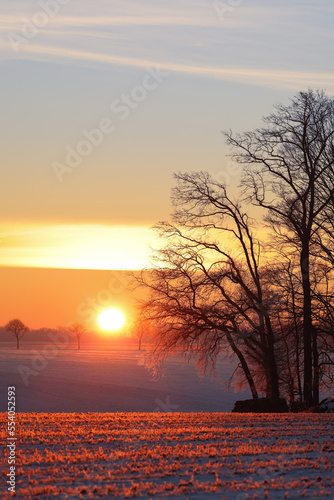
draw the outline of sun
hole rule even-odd
[[[114,308],[108,308],[101,312],[98,316],[97,320],[99,325],[103,330],[108,331],[115,331],[121,329],[124,325],[126,320],[125,316],[121,310]]]

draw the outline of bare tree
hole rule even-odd
[[[78,345],[78,346],[79,351],[81,347],[80,343],[82,335],[87,331],[85,327],[82,324],[78,323],[71,323],[64,329],[70,333],[74,334],[76,336]]]
[[[142,346],[142,341],[144,337],[147,332],[148,324],[143,321],[137,320],[134,324],[131,330],[132,334],[138,338],[138,350],[141,350]]]
[[[261,262],[261,242],[253,235],[252,222],[239,203],[228,196],[225,186],[213,180],[206,172],[176,174],[177,185],[172,194],[172,200],[175,207],[172,224],[165,222],[159,223],[156,227],[159,235],[167,243],[165,248],[154,253],[156,267],[150,272],[143,272],[138,282],[151,291],[150,298],[142,302],[143,313],[158,325],[154,341],[154,347],[147,356],[147,363],[154,368],[172,351],[181,352],[188,358],[195,357],[202,368],[214,367],[218,353],[230,349],[238,359],[240,368],[249,385],[254,399],[258,397],[258,387],[270,398],[279,398],[279,380],[275,352],[275,335],[271,322],[271,291],[267,285],[266,264]]]
[[[302,320],[303,316],[302,299],[302,289],[301,280],[298,272],[299,268],[293,255],[286,254],[284,251],[279,252],[280,259],[275,258],[270,270],[268,278],[278,297],[275,312],[272,319],[278,340],[277,350],[276,348],[278,362],[280,382],[283,394],[289,399],[290,405],[301,407],[301,403],[303,400],[302,377],[302,372],[301,365],[303,357],[302,346]]]
[[[318,403],[320,382],[333,373],[330,351],[333,341],[333,331],[334,191],[334,102],[321,91],[297,93],[289,106],[277,105],[275,112],[265,119],[266,127],[241,134],[225,133],[228,144],[235,148],[234,159],[245,166],[243,181],[245,200],[266,209],[265,220],[271,230],[272,244],[275,248],[274,257],[263,253],[263,245],[255,235],[253,223],[240,203],[228,196],[225,186],[215,181],[207,173],[178,174],[172,200],[175,208],[172,223],[162,222],[155,226],[166,247],[154,254],[156,266],[151,273],[144,272],[138,281],[151,291],[150,298],[142,302],[143,311],[159,324],[149,362],[154,367],[174,350],[189,357],[196,356],[201,367],[213,366],[218,353],[228,346],[239,359],[239,366],[255,397],[261,392],[278,399],[281,388],[293,403],[296,396],[308,406]],[[273,258],[281,260],[273,266]]]
[[[334,100],[326,96],[324,92],[308,90],[297,94],[288,106],[277,105],[274,113],[264,119],[266,127],[250,132],[235,135],[230,132],[225,133],[226,140],[235,150],[233,157],[237,162],[245,165],[246,173],[244,180],[245,191],[252,203],[267,210],[267,221],[287,245],[293,245],[298,248],[300,273],[302,278],[303,302],[304,399],[307,407],[319,401],[319,357],[316,330],[312,321],[312,306],[310,258],[312,245],[316,238],[321,240],[324,233],[328,235],[332,222],[329,214],[333,204],[334,186]]]
[[[12,333],[12,334],[16,339],[17,350],[18,348],[19,350],[19,344],[20,340],[24,335],[27,332],[29,332],[29,328],[22,322],[18,319],[14,319],[10,321],[5,325],[5,326],[6,331],[8,331]]]
[[[333,287],[334,277],[334,271],[333,266],[317,258],[317,265],[315,273],[317,277],[313,281],[312,295],[313,299],[312,314],[314,327],[316,330],[317,335],[318,357],[319,361],[318,365],[319,381],[323,390],[332,389],[334,381],[334,291]]]

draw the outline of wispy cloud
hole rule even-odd
[[[15,54],[8,38],[8,33],[19,33],[23,20],[33,18],[33,8],[28,1],[21,2],[27,11],[25,17],[19,9],[19,4],[5,1],[5,10],[0,22],[0,31],[3,35],[0,44],[0,52],[7,61],[14,58],[47,62],[86,65],[98,64],[108,66],[142,67],[159,65],[163,69],[189,75],[198,75],[241,83],[281,89],[294,90],[312,86],[326,88],[330,93],[334,88],[334,70],[328,62],[327,48],[333,40],[333,33],[326,24],[326,19],[334,14],[334,6],[326,0],[326,5],[319,6],[313,0],[300,2],[298,6],[284,1],[268,5],[255,0],[251,3],[242,3],[221,21],[216,13],[211,2],[205,4],[194,0],[186,0],[181,6],[173,0],[168,5],[145,0],[140,4],[130,1],[127,8],[118,0],[112,3],[101,1],[93,8],[90,2],[83,0],[80,4],[80,15],[77,14],[77,3],[70,2],[44,27],[40,27],[36,36],[20,46],[19,54]],[[307,42],[314,32],[312,51],[307,51]]]
[[[57,16],[52,22],[53,26],[72,27],[96,27],[139,26],[196,26],[200,27],[217,26],[221,26],[221,21],[216,16],[203,18],[204,17],[182,16],[173,13],[172,15],[154,16],[156,15],[146,16],[61,16]],[[3,30],[17,28],[20,23],[25,22],[23,17],[20,19],[17,15],[8,15],[2,16],[0,23],[0,28]],[[233,25],[236,25],[236,21],[234,21]]]
[[[130,57],[72,49],[61,47],[29,43],[23,49],[25,58],[43,61],[65,62],[68,61],[78,61],[90,63],[100,63],[108,65],[135,67],[153,67],[157,66],[163,70],[191,75],[205,76],[212,78],[281,89],[299,90],[304,87],[317,87],[326,88],[329,92],[334,91],[334,72],[329,72],[307,71],[309,72],[266,68],[228,67],[221,65],[217,66],[179,63],[175,61],[162,61],[158,59],[147,59],[135,57]],[[0,46],[5,42],[0,42]]]

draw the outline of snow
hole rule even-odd
[[[234,366],[222,357],[218,362],[217,372],[221,377],[220,381],[209,376],[200,379],[193,363],[183,365],[176,356],[166,361],[165,376],[156,382],[141,363],[142,354],[134,347],[125,346],[86,348],[79,351],[71,346],[60,348],[49,345],[25,345],[18,351],[10,345],[2,344],[0,352],[1,426],[1,441],[6,442],[7,386],[16,386],[17,430],[16,498],[28,499],[37,498],[83,499],[90,498],[155,498],[241,500],[253,499],[334,498],[333,460],[334,448],[334,414],[229,414],[235,400],[249,398],[248,391],[236,394],[231,389],[226,391],[224,383],[232,373]],[[7,457],[5,452],[0,458],[1,481],[0,488],[3,498],[11,498],[6,490]]]
[[[319,406],[319,410],[322,412],[334,413],[334,399],[328,400],[330,399],[326,399],[322,401]]]
[[[45,345],[26,345],[18,350],[7,347],[0,350],[0,389],[5,394],[8,386],[17,386],[17,406],[20,412],[84,412],[88,411],[103,412],[123,412],[132,411],[151,412],[157,409],[163,410],[176,409],[180,412],[231,412],[236,399],[246,399],[250,397],[249,390],[236,394],[232,388],[226,391],[226,382],[233,372],[234,367],[229,360],[219,359],[217,366],[217,372],[221,380],[217,380],[210,374],[201,379],[193,363],[184,365],[178,358],[170,358],[165,365],[165,376],[156,381],[141,363],[142,353],[135,348],[121,346],[92,349],[57,348],[53,345],[45,349]],[[0,411],[6,411],[6,402],[3,398],[0,402]],[[53,354],[52,360],[49,353]]]
[[[19,438],[17,448],[16,497],[28,500],[34,498],[127,498],[138,497],[142,499],[170,497],[180,499],[192,498],[196,500],[209,499],[240,500],[266,498],[275,500],[301,498],[334,498],[333,453],[334,414],[272,414],[176,413],[80,413],[65,414],[19,413],[17,419]],[[6,465],[4,457],[2,462],[3,480],[6,473]],[[2,481],[3,499],[10,498],[6,492]],[[5,424],[6,413],[1,413],[0,422]],[[5,425],[1,425],[1,438],[5,437]]]

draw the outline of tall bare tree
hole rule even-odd
[[[292,99],[290,105],[284,106],[280,104],[275,107],[275,112],[264,119],[265,127],[249,132],[234,135],[231,131],[225,133],[226,140],[234,149],[233,159],[245,166],[246,174],[244,180],[245,190],[251,202],[267,210],[267,221],[286,244],[295,246],[298,250],[303,293],[303,346],[304,368],[304,399],[307,407],[319,401],[319,357],[316,331],[312,319],[312,299],[310,273],[310,257],[312,245],[316,239],[321,242],[325,234],[329,235],[334,193],[334,100],[321,91],[300,92]]]
[[[240,368],[249,385],[254,398],[258,398],[258,388],[270,398],[279,399],[279,380],[275,352],[275,335],[271,324],[270,311],[272,298],[270,289],[267,285],[266,264],[261,258],[261,246],[252,229],[252,222],[239,203],[228,196],[225,186],[211,178],[209,174],[202,172],[188,174],[176,174],[177,185],[172,194],[172,199],[175,209],[172,223],[162,222],[155,227],[167,246],[155,253],[156,267],[150,272],[143,272],[138,281],[152,292],[142,305],[144,314],[157,324],[155,343],[148,362],[155,366],[174,350],[181,352],[188,357],[195,357],[204,369],[214,366],[218,353],[229,347],[238,359]]]

